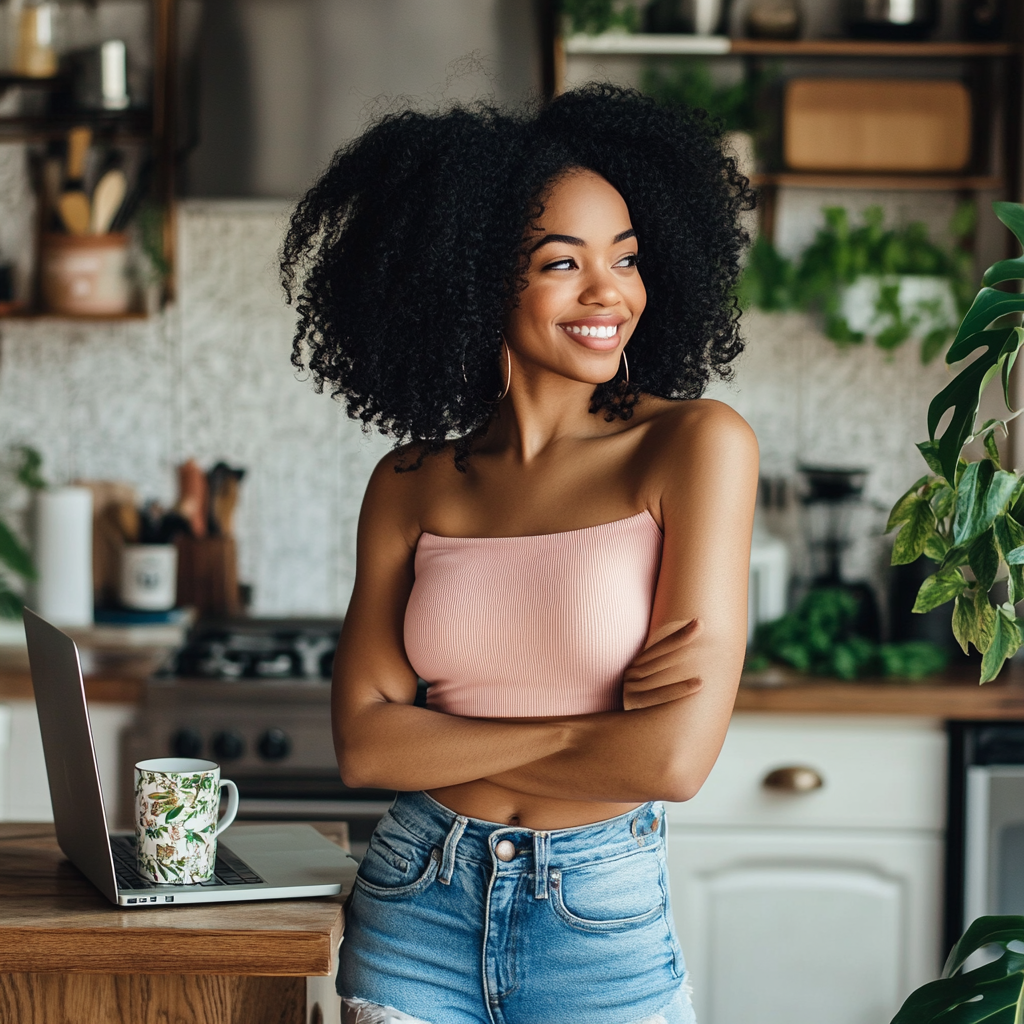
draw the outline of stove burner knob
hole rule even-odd
[[[235,731],[220,731],[213,736],[211,743],[211,748],[214,754],[223,761],[235,760],[243,755],[245,748],[244,739]]]
[[[280,760],[288,756],[291,751],[291,741],[285,732],[278,728],[271,728],[262,735],[258,743],[258,749],[261,756],[267,760]]]
[[[171,738],[171,750],[177,757],[196,758],[202,753],[203,745],[203,738],[195,729],[183,728],[175,732]]]

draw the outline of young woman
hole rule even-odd
[[[333,726],[344,783],[400,791],[363,858],[348,914],[338,982],[348,1020],[478,1024],[677,1024],[694,1020],[669,906],[663,800],[686,801],[698,791],[718,755],[732,708],[745,648],[748,559],[757,474],[757,443],[745,422],[725,405],[698,397],[741,351],[732,292],[744,238],[735,220],[752,195],[703,114],[664,110],[636,94],[604,86],[568,93],[531,116],[481,108],[387,116],[339,154],[295,212],[284,251],[284,279],[300,313],[293,361],[347,403],[349,413],[406,443],[378,465],[366,492],[359,527],[357,577],[335,664]],[[426,707],[415,706],[418,676],[429,684]]]

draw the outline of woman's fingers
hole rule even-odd
[[[704,686],[702,678],[693,678],[666,684],[648,690],[624,689],[623,696],[623,705],[625,711],[653,706],[677,700],[691,695],[699,691]]]
[[[693,619],[677,628],[655,643],[648,646],[634,659],[633,664],[637,666],[643,665],[666,654],[677,650],[693,640],[700,631],[700,625],[699,620]]]

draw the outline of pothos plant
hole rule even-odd
[[[923,555],[936,562],[936,569],[921,585],[913,611],[923,613],[953,601],[952,631],[966,654],[971,644],[982,653],[980,683],[991,682],[1024,641],[1024,621],[1016,616],[1015,607],[1024,597],[1024,478],[1002,466],[995,432],[1005,435],[1007,423],[1017,416],[1010,402],[1010,374],[1024,338],[1024,329],[1017,325],[1024,310],[1024,294],[995,287],[1024,279],[1024,256],[997,262],[984,273],[983,285],[962,321],[944,360],[951,366],[976,355],[931,402],[927,415],[929,439],[917,445],[931,471],[917,480],[892,508],[886,532],[899,528],[892,553],[892,565],[911,563]],[[982,393],[998,377],[1008,415],[976,425]],[[1024,204],[1001,202],[992,204],[996,214],[1024,247]],[[982,440],[984,457],[971,461],[963,449],[975,439]],[[951,414],[941,434],[938,428],[951,409]]]

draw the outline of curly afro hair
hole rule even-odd
[[[408,111],[385,116],[340,151],[294,211],[281,256],[282,283],[298,315],[291,362],[311,373],[316,387],[344,400],[349,415],[401,442],[418,442],[420,454],[443,449],[455,438],[456,463],[462,468],[472,438],[488,426],[501,386],[500,329],[523,284],[526,231],[542,213],[545,189],[565,171],[584,167],[602,176],[623,195],[639,238],[648,304],[629,342],[630,385],[607,383],[595,388],[590,411],[626,418],[642,393],[676,399],[700,397],[712,377],[728,377],[730,363],[742,350],[734,288],[746,239],[737,214],[754,206],[754,195],[732,158],[722,153],[720,127],[701,110],[668,109],[634,91],[594,84],[562,95],[540,110],[512,111],[481,105],[428,114]]]

